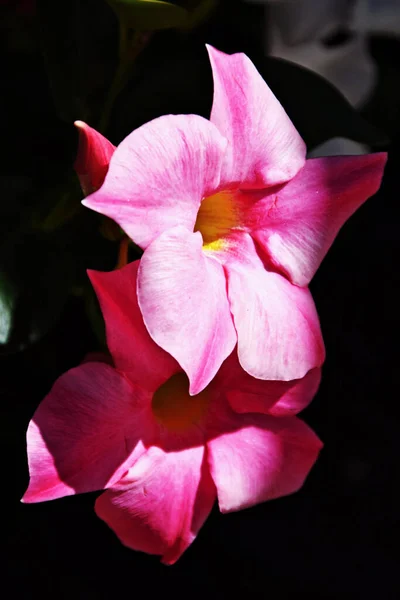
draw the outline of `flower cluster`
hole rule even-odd
[[[295,415],[311,401],[318,388],[325,352],[317,313],[308,285],[338,232],[354,211],[379,188],[387,154],[307,159],[305,145],[287,114],[245,54],[226,55],[208,46],[214,80],[214,98],[210,121],[195,115],[162,116],[132,132],[117,148],[91,127],[79,121],[80,139],[76,168],[85,196],[84,205],[114,220],[144,252],[142,258],[110,273],[88,272],[105,318],[110,362],[86,362],[61,376],[35,413],[27,431],[30,483],[23,501],[36,502],[87,491],[106,490],[96,501],[96,512],[128,547],[162,556],[163,563],[172,564],[192,542],[217,498],[221,512],[234,511],[299,490],[322,448],[318,437]]]

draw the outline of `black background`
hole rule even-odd
[[[28,482],[24,433],[34,410],[56,377],[99,347],[77,297],[69,299],[55,325],[43,339],[22,352],[1,356],[2,523],[5,527],[3,563],[8,589],[4,597],[29,598],[95,598],[155,596],[224,598],[241,597],[290,598],[303,594],[310,598],[398,598],[399,476],[399,405],[397,385],[399,288],[399,237],[395,206],[399,203],[400,136],[400,41],[376,36],[370,40],[370,50],[380,69],[379,88],[365,112],[370,122],[382,128],[390,138],[389,159],[382,187],[345,225],[310,286],[320,315],[327,351],[321,387],[313,403],[302,415],[324,441],[324,448],[303,489],[295,495],[222,517],[215,507],[196,540],[175,566],[165,567],[154,557],[126,550],[92,511],[96,493],[35,505],[23,505],[19,502]],[[8,20],[3,47],[2,69],[3,103],[1,176],[29,182],[36,190],[63,170],[72,168],[77,142],[73,125],[60,119],[55,110],[40,49],[40,35],[34,23],[19,31],[22,22]],[[201,56],[206,40],[225,52],[244,51],[251,56],[261,51],[263,30],[262,8],[233,1],[224,5],[183,45],[173,32],[159,33],[148,56],[166,46]],[[105,6],[97,14],[98,23],[108,24],[100,38],[102,46],[114,43],[117,31]],[[116,142],[123,133],[116,114],[110,125],[110,138]],[[29,256],[29,241],[24,239],[20,250]],[[95,255],[86,267],[101,268]],[[125,96],[120,107],[129,106],[129,96]],[[204,100],[212,104],[208,88]],[[112,71],[112,59],[104,72]]]

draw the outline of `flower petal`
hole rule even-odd
[[[50,392],[39,406],[28,427],[27,438],[30,484],[23,498],[23,502],[36,502],[50,500],[69,495],[103,489],[118,481],[144,449],[139,442],[140,427],[146,426],[140,422],[151,400],[150,395],[137,388],[133,388],[126,379],[111,367],[103,363],[86,363],[67,372],[58,379]]]
[[[229,307],[226,291],[226,282],[223,267],[213,259],[206,257],[202,251],[202,239],[200,233],[191,233],[183,227],[176,227],[163,234],[149,246],[141,259],[138,276],[138,293],[139,305],[147,328],[154,341],[175,358],[189,377],[191,394],[196,394],[206,387],[215,375],[224,359],[230,354],[236,344],[236,334]]]
[[[78,153],[74,164],[74,168],[78,176],[83,192],[86,196],[94,192],[100,188],[103,183],[108,170],[111,157],[114,153],[115,149],[114,145],[97,131],[81,121],[76,121],[75,124],[79,132]]]
[[[306,146],[281,105],[262,78],[249,58],[243,54],[226,55],[207,45],[212,68],[214,81],[214,98],[210,120],[229,141],[221,177],[221,185],[236,186],[243,188],[261,188],[281,183],[290,180],[301,168],[305,163]]]
[[[249,507],[259,503],[296,492],[303,484],[318,455],[323,444],[307,425],[295,417],[286,417],[278,418],[261,415],[246,414],[238,415],[226,408],[219,408],[218,423],[214,419],[214,427],[209,430],[210,439],[207,443],[208,457],[211,474],[216,486],[220,510],[224,513]]]
[[[272,194],[273,202],[270,195],[250,205],[247,214],[243,218],[247,225],[253,226],[252,236],[264,249],[276,267],[284,271],[295,284],[305,286],[309,283],[342,226],[351,215],[371,196],[379,189],[387,156],[385,152],[367,155],[355,156],[339,156],[310,159],[296,177],[283,187]]]
[[[86,199],[83,204],[115,220],[128,235],[142,248],[146,248],[159,234],[176,225],[183,225],[192,231],[194,226],[201,199],[213,192],[219,184],[221,166],[227,142],[210,122],[196,115],[170,115],[155,119],[132,132],[118,147],[111,161],[109,171],[101,189]]]
[[[305,409],[313,399],[318,390],[321,380],[321,368],[316,368],[309,371],[304,378],[289,383],[293,384],[279,399],[277,403],[272,406],[269,412],[270,415],[279,417],[295,415]]]
[[[106,324],[107,343],[113,358],[115,366],[126,374],[132,381],[144,386],[150,391],[154,391],[175,373],[180,370],[178,363],[168,354],[157,345],[150,336],[144,324],[142,315],[139,308],[137,294],[137,275],[140,261],[135,261],[118,270],[107,272],[87,271],[98,298]]]
[[[240,237],[240,254],[232,249],[232,259],[224,263],[228,278],[228,294],[238,338],[238,353],[240,364],[252,376],[260,379],[288,381],[301,378],[312,368],[321,366],[325,357],[324,347],[318,317],[312,297],[308,289],[294,286],[279,274],[267,271],[257,254],[250,236],[244,232]]]
[[[290,381],[264,381],[252,377],[243,371],[244,375],[236,389],[226,390],[226,396],[234,410],[239,413],[261,413],[276,416],[289,416],[294,415],[306,408],[317,392],[321,378],[321,369],[316,368],[309,371],[303,378]]]
[[[261,412],[267,414],[273,405],[277,402],[287,389],[291,386],[292,382],[270,381],[255,378],[247,373],[239,363],[237,347],[223,363],[210,385],[208,389],[213,390],[218,393],[223,392],[225,396],[234,410],[239,413],[254,412]]]
[[[162,561],[166,564],[173,564],[190,545],[209,514],[216,497],[215,487],[204,460],[204,447],[200,446],[173,452],[164,452],[160,448],[152,447],[142,456],[119,484],[99,497],[95,507],[97,515],[111,527],[123,544],[133,549],[162,556]]]

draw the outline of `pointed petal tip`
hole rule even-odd
[[[101,287],[102,281],[102,275],[107,274],[104,272],[99,271],[92,269],[87,269],[86,272],[90,282],[97,296],[97,290],[100,285]]]
[[[151,445],[129,471],[124,480],[119,483],[119,489],[108,490],[97,498],[95,508],[96,515],[112,529],[123,545],[134,550],[158,556],[163,564],[172,565],[177,561],[194,540],[209,514],[216,499],[215,487],[208,470],[204,468],[205,447],[201,445],[174,452],[166,452]]]
[[[98,277],[97,277],[100,272],[96,270],[92,269],[86,269],[86,272],[88,277],[92,284],[96,281]]]
[[[49,499],[50,498],[43,497],[43,494],[41,494],[36,491],[32,490],[32,486],[31,482],[30,482],[25,492],[20,500],[21,504],[32,504],[45,501]]]
[[[388,158],[388,152],[377,152],[366,155],[362,155],[368,158],[372,164],[374,164],[378,167],[384,169],[386,165]]]
[[[213,46],[209,44],[205,44],[207,51],[211,60],[212,56],[220,54],[224,54],[222,52],[218,50]]]
[[[77,154],[74,164],[74,168],[80,181],[82,190],[85,196],[87,196],[100,188],[104,181],[108,168],[110,160],[116,148],[112,143],[99,132],[82,121],[78,120],[73,122],[79,133]]]
[[[388,159],[388,152],[379,152],[374,154],[375,157],[377,162],[382,169],[382,175],[383,177],[383,172],[387,163]]]
[[[191,540],[186,542],[182,540],[176,544],[172,549],[168,549],[166,553],[160,557],[160,561],[163,565],[168,567],[172,566],[178,562],[182,555],[188,548],[193,542],[195,538],[195,535]],[[176,545],[178,548],[177,550]]]
[[[191,380],[189,377],[189,395],[191,396],[195,396],[203,391],[207,386],[209,382],[207,383],[199,381],[197,377],[195,380],[192,376]]]
[[[21,503],[24,504],[31,504],[42,501],[44,500],[35,500],[29,492],[29,490],[28,489],[20,500]]]
[[[214,58],[222,57],[227,56],[225,57],[232,56],[246,56],[247,59],[250,60],[247,56],[247,55],[242,52],[236,52],[232,54],[222,51],[216,48],[212,45],[206,43],[205,45],[208,53],[210,57],[210,59],[216,57]]]
[[[244,52],[240,52],[228,53],[220,50],[209,44],[205,44],[209,59],[212,67],[217,67],[217,62],[227,60],[234,57],[238,58],[241,57],[245,60],[252,64],[253,64],[251,60]]]
[[[210,120],[230,143],[227,150],[221,173],[221,185],[236,185],[241,188],[260,189],[287,182],[297,174],[304,164],[306,153],[306,146],[284,109],[249,57],[243,52],[228,54],[206,45],[212,69],[214,88],[213,102]],[[259,115],[268,115],[263,120]]]
[[[81,203],[84,207],[97,212],[96,207],[96,203],[86,198],[84,198],[81,202]]]

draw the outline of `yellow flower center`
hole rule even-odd
[[[189,393],[189,381],[185,373],[177,373],[168,380],[157,389],[153,396],[152,403],[152,410],[155,417],[160,424],[173,431],[182,431],[187,429],[199,422],[205,413],[209,402],[209,394],[207,389],[192,397]]]
[[[199,209],[194,229],[195,232],[200,231],[203,238],[203,248],[209,250],[221,250],[224,246],[224,239],[234,227],[238,225],[239,221],[239,216],[237,210],[235,210],[235,201],[234,192],[229,191],[223,191],[203,199]]]

